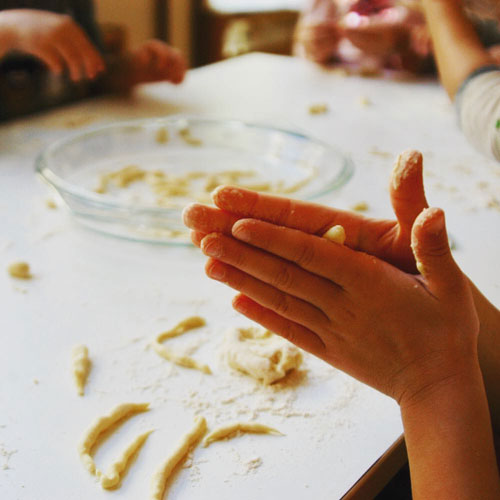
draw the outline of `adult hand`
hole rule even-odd
[[[158,81],[167,81],[178,84],[183,81],[187,68],[187,64],[183,56],[180,51],[159,40],[149,40],[144,43],[130,55],[131,81],[135,84]]]
[[[221,232],[229,236],[234,223],[241,218],[254,218],[320,236],[330,227],[339,224],[344,227],[347,235],[345,246],[370,254],[386,261],[406,271],[416,272],[415,261],[410,246],[412,226],[418,214],[428,206],[424,192],[422,173],[422,157],[420,153],[410,150],[400,154],[395,163],[390,184],[390,194],[393,207],[397,220],[384,220],[368,218],[353,212],[345,211],[312,203],[259,194],[245,189],[229,187],[217,189],[213,195],[214,201],[218,208],[195,204],[187,208],[184,215],[185,224],[192,229],[192,241],[198,246],[205,235],[212,232]]]
[[[66,69],[69,73],[70,78],[74,81],[85,79],[94,79],[105,67],[102,57],[81,28],[74,22],[70,16],[41,10],[23,9],[14,9],[0,12],[0,32],[4,41],[0,48],[0,56],[11,50],[17,50],[35,56],[45,63],[50,70],[57,74],[61,73]]]

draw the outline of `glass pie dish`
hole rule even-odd
[[[146,119],[94,127],[52,143],[36,158],[36,170],[43,179],[54,188],[77,220],[90,228],[116,236],[137,240],[176,244],[187,244],[190,236],[181,219],[182,208],[194,201],[210,203],[210,192],[219,184],[238,185],[261,191],[307,200],[318,199],[343,186],[353,174],[352,161],[327,144],[300,133],[269,126],[238,121],[176,115],[160,119]]]

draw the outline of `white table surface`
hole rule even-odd
[[[198,413],[206,417],[210,428],[228,421],[254,419],[282,430],[284,437],[249,435],[196,450],[188,467],[180,469],[168,486],[168,499],[340,498],[403,432],[396,403],[307,355],[303,375],[280,389],[265,389],[227,370],[217,357],[226,326],[248,324],[229,308],[232,292],[203,276],[204,259],[196,249],[136,243],[99,235],[74,223],[64,209],[49,210],[44,203],[50,194],[33,172],[34,160],[41,147],[69,132],[68,121],[85,126],[109,121],[182,112],[252,120],[298,129],[334,144],[352,157],[356,170],[351,182],[324,202],[347,209],[360,200],[369,203],[368,216],[391,217],[387,185],[394,155],[409,147],[424,151],[428,199],[446,210],[449,229],[456,245],[455,256],[466,272],[496,305],[500,304],[500,271],[496,265],[500,238],[500,166],[473,151],[456,127],[454,111],[442,89],[434,82],[393,81],[347,77],[292,58],[254,54],[191,71],[181,88],[159,83],[139,89],[131,100],[106,98],[79,104],[0,126],[0,255],[4,271],[0,272],[0,498],[8,500],[149,499],[149,478]],[[156,428],[118,490],[105,492],[81,465],[75,447],[91,420],[125,401],[151,402],[151,411],[133,418],[96,451],[97,465],[104,470],[138,431]],[[160,358],[147,346],[154,336],[190,314],[206,317],[207,327],[177,340],[179,346],[204,340],[195,355],[213,368],[212,376],[177,367]],[[70,350],[79,342],[88,345],[93,365],[84,398],[77,397],[70,371]],[[30,262],[35,279],[25,282],[13,280],[4,269],[16,259]],[[308,105],[321,102],[329,103],[329,114],[309,116]],[[371,106],[362,106],[362,98],[369,98]]]

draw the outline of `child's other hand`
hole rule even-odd
[[[452,258],[447,238],[443,212],[438,209],[426,209],[415,220],[412,232],[412,245],[423,276],[408,274],[372,256],[332,242],[322,237],[255,219],[241,219],[233,225],[232,236],[219,233],[208,234],[201,241],[201,249],[209,258],[206,267],[206,275],[241,292],[233,301],[234,309],[361,381],[394,398],[401,404],[409,404],[424,393],[435,389],[471,367],[477,357],[476,345],[479,325],[468,280],[461,272]]]
[[[180,51],[159,40],[148,40],[137,49],[131,53],[131,69],[132,73],[131,77],[134,84],[161,81],[168,81],[177,84],[183,81],[187,68],[187,64],[183,56]]]
[[[342,36],[342,32],[336,21],[327,20],[315,23],[300,23],[297,27],[295,34],[295,41],[297,45],[297,51],[306,58],[317,63],[321,64],[329,62],[335,55],[340,40]]]
[[[347,235],[346,246],[373,255],[394,265],[405,271],[416,272],[415,261],[410,246],[412,226],[419,213],[428,206],[424,192],[422,173],[422,157],[420,153],[410,150],[401,154],[396,161],[390,185],[391,200],[397,220],[381,220],[364,217],[358,213],[340,210],[325,206],[258,193],[240,188],[230,187],[223,187],[216,190],[213,195],[214,201],[218,208],[197,204],[187,207],[184,213],[184,223],[192,229],[192,241],[198,246],[205,235],[214,232],[220,232],[230,235],[234,223],[241,218],[251,218],[260,219],[281,226],[285,226],[320,236],[329,228],[337,224],[344,226]]]
[[[83,79],[93,79],[105,69],[104,61],[85,33],[69,16],[41,10],[23,9],[14,9],[0,12],[0,31],[6,35],[7,44],[3,53],[9,50],[18,50],[34,56],[43,61],[51,71],[57,74],[61,73],[66,69],[73,81],[79,81]]]

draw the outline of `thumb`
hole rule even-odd
[[[422,155],[418,151],[412,150],[406,150],[398,156],[395,162],[391,177],[390,190],[391,201],[393,209],[399,224],[402,235],[410,236],[414,221],[424,208],[428,207],[427,201],[425,197],[422,173],[423,165]]]
[[[436,297],[450,294],[455,295],[460,289],[464,276],[454,260],[451,251],[446,230],[444,212],[438,208],[428,208],[421,212],[414,223],[411,236],[411,244],[418,270],[426,280],[429,289]]]

